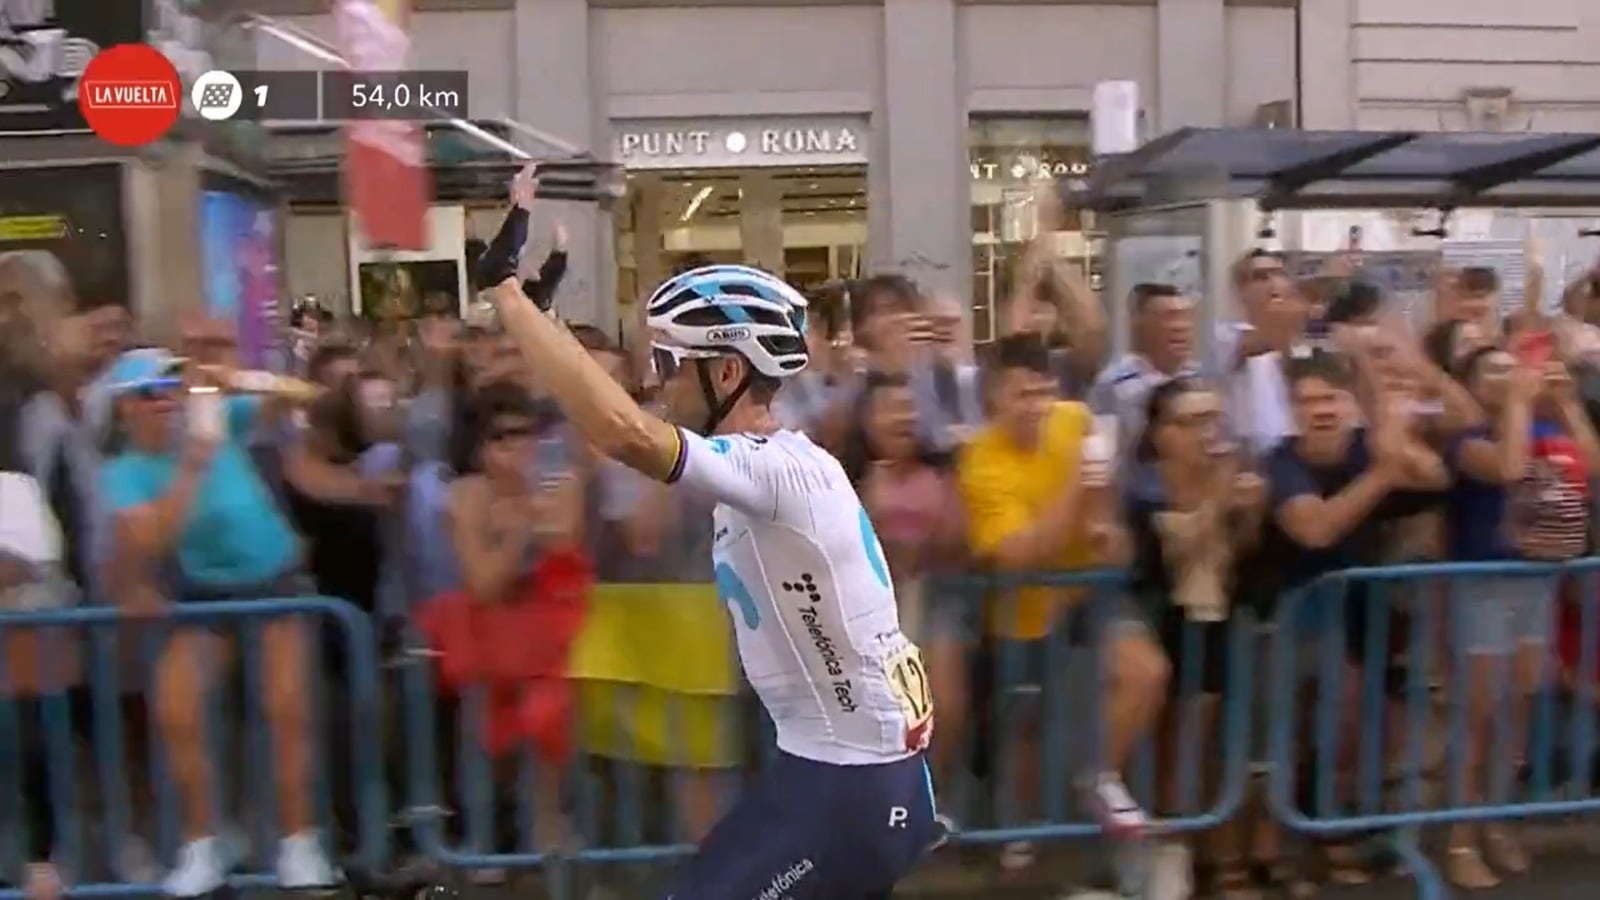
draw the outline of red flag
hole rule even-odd
[[[358,232],[368,245],[420,250],[429,246],[425,221],[431,190],[423,131],[416,123],[391,121],[357,121],[346,126],[347,153],[343,172],[346,202],[355,217]],[[335,11],[341,51],[353,71],[391,71],[404,69],[411,48],[407,26],[410,0],[338,0]]]

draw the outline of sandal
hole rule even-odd
[[[58,900],[65,891],[60,873],[51,863],[31,863],[27,866],[24,892],[24,896],[30,900]]]
[[[1485,827],[1483,834],[1483,844],[1488,863],[1494,868],[1505,874],[1514,876],[1526,874],[1530,868],[1531,862],[1525,848],[1511,835],[1499,827]]]
[[[1226,900],[1261,900],[1262,894],[1257,881],[1253,876],[1253,868],[1242,859],[1218,862],[1215,873],[1215,895]]]
[[[1019,873],[1031,868],[1035,861],[1036,855],[1033,843],[1026,841],[1014,841],[1003,844],[999,858],[999,864],[1002,871],[1006,873]]]
[[[1327,881],[1342,886],[1360,886],[1372,882],[1372,876],[1362,858],[1358,847],[1348,843],[1332,843],[1323,846],[1323,855]]]
[[[1448,849],[1445,871],[1447,879],[1455,886],[1468,891],[1484,890],[1496,887],[1502,882],[1484,861],[1477,848],[1470,846],[1455,846]]]
[[[1296,866],[1290,862],[1282,859],[1259,860],[1251,864],[1250,871],[1253,883],[1271,892],[1280,892],[1294,900],[1308,900],[1318,895],[1318,887],[1314,881],[1304,877]]]

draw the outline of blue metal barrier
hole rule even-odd
[[[71,882],[70,897],[123,897],[160,895],[160,884],[107,880],[120,866],[115,858],[134,833],[158,833],[160,858],[170,861],[176,842],[175,813],[178,807],[163,743],[151,723],[148,777],[131,777],[126,758],[147,749],[127,744],[125,700],[142,709],[144,698],[154,698],[154,666],[174,628],[237,629],[244,692],[242,765],[228,765],[218,746],[237,717],[218,714],[226,678],[212,676],[209,686],[210,706],[204,719],[210,738],[216,822],[229,821],[231,813],[255,813],[258,838],[277,807],[271,795],[273,759],[260,701],[260,627],[264,620],[302,616],[314,636],[320,633],[313,623],[331,622],[339,633],[346,677],[344,709],[349,719],[349,794],[354,797],[354,822],[344,822],[343,833],[356,835],[355,862],[375,868],[387,863],[386,805],[378,743],[371,738],[379,732],[376,644],[369,618],[344,601],[321,597],[177,604],[156,617],[134,618],[108,607],[0,613],[0,671],[5,671],[8,640],[25,634],[48,637],[54,649],[83,653],[88,735],[95,774],[85,782],[77,768],[72,705],[66,690],[53,690],[32,701],[11,694],[0,696],[0,805],[1,861],[11,866],[25,860],[29,835],[22,780],[26,729],[42,729],[45,796],[54,825],[48,843]],[[328,779],[316,776],[317,765],[328,775],[327,754],[316,752],[315,744],[324,732],[312,715],[308,737],[313,741],[311,786],[326,835],[330,840]],[[142,688],[128,693],[122,683],[122,639],[140,637]],[[306,642],[316,673],[307,677],[315,695],[322,680],[322,641],[313,636]],[[240,874],[230,882],[238,887],[269,887],[277,883],[273,874]],[[80,788],[95,787],[102,813],[91,828]],[[153,801],[135,805],[131,794],[143,784],[155,791]],[[103,852],[93,860],[85,850],[92,833]],[[18,707],[27,701],[39,710],[37,717],[23,717]],[[134,827],[135,820],[154,815],[154,827]],[[0,900],[23,896],[20,890],[4,889]]]
[[[481,739],[486,717],[486,696],[482,688],[469,688],[447,702],[435,682],[431,653],[413,635],[408,643],[414,648],[401,663],[406,739],[407,803],[403,813],[421,853],[448,870],[467,871],[542,869],[551,895],[560,898],[575,896],[571,881],[601,867],[668,863],[693,852],[694,844],[674,838],[672,823],[663,821],[673,819],[672,797],[660,804],[645,800],[646,784],[664,768],[611,757],[579,742],[575,764],[558,774],[539,764],[531,750],[518,753],[510,760],[491,759]],[[564,798],[564,821],[582,843],[553,854],[539,848],[536,807],[549,793]],[[735,715],[749,707],[749,697],[727,696],[726,711]],[[682,708],[669,705],[668,715],[681,725]],[[722,723],[726,729],[737,729],[739,723],[729,718]],[[505,770],[507,761],[517,766],[513,777]],[[734,743],[736,734],[722,734],[721,739]],[[613,802],[603,802],[607,792],[615,795]],[[514,810],[504,809],[509,794]],[[452,757],[449,765],[440,756],[446,752]]]
[[[1328,838],[1386,832],[1427,899],[1443,895],[1443,878],[1418,847],[1417,830],[1428,825],[1460,826],[1600,810],[1590,773],[1594,748],[1597,615],[1592,575],[1600,571],[1600,557],[1561,564],[1510,562],[1419,564],[1334,572],[1283,599],[1272,656],[1268,718],[1272,769],[1268,801],[1275,818],[1297,831]],[[1554,752],[1556,673],[1551,646],[1562,579],[1580,584],[1580,663],[1571,678],[1574,701],[1564,730],[1569,739],[1564,778],[1554,778],[1560,755]],[[1439,717],[1445,718],[1445,747],[1431,747]],[[1443,794],[1439,797],[1436,757],[1443,750]],[[1386,772],[1386,761],[1399,759],[1398,772]],[[1526,744],[1526,765],[1518,760],[1517,746]]]
[[[947,727],[937,712],[932,757],[964,772],[973,753],[987,753],[990,771],[963,787],[993,802],[954,804],[955,785],[939,784],[940,807],[966,825],[953,840],[977,844],[1080,838],[1099,834],[1103,827],[1082,807],[1077,775],[1104,772],[1107,742],[1103,697],[1115,671],[1115,650],[1108,656],[1101,645],[1122,635],[1142,634],[1160,643],[1161,633],[1128,631],[1123,572],[1104,570],[1014,577],[967,577],[946,580],[931,589],[942,596],[931,601],[964,605],[967,633],[932,637],[923,644],[925,662],[936,667],[941,642],[954,638],[956,653],[966,656],[979,644],[991,658],[983,664],[991,686],[982,719],[957,730],[954,700]],[[617,764],[598,777],[582,765],[554,783],[530,784],[534,768],[524,756],[516,790],[516,838],[501,835],[496,784],[508,784],[474,737],[481,732],[482,698],[469,691],[460,701],[454,730],[438,708],[427,653],[416,653],[405,668],[409,813],[419,850],[446,867],[465,870],[545,868],[556,896],[587,869],[666,862],[693,851],[666,827],[644,827],[665,811],[643,800],[650,767]],[[1180,749],[1156,777],[1154,740],[1143,740],[1129,762],[1131,789],[1153,815],[1162,834],[1210,829],[1228,819],[1243,800],[1251,759],[1251,708],[1255,695],[1250,644],[1255,635],[1255,618],[1243,611],[1208,636],[1201,623],[1179,623],[1167,636],[1182,656],[1166,691],[1175,726],[1168,746]],[[997,591],[1028,586],[1083,590],[1092,595],[1047,636],[1035,641],[987,641],[981,618],[986,607],[1005,607]],[[573,820],[590,839],[583,849],[553,857],[534,849],[530,800],[534,790],[563,790],[576,801]],[[746,726],[759,722],[760,747],[748,749],[740,769],[748,773],[774,752],[769,724],[750,696],[739,700]],[[440,735],[453,733],[456,759],[453,792],[439,764]],[[1041,762],[1038,784],[1024,784],[1015,776],[1030,752]],[[1228,654],[1224,682],[1206,691],[1207,671],[1223,664],[1214,654]],[[609,838],[597,832],[593,823],[609,814],[617,822]],[[960,750],[942,751],[943,743],[960,741]],[[615,801],[596,803],[608,787]],[[1159,781],[1166,803],[1157,804]]]
[[[1246,610],[1238,610],[1226,623],[1168,622],[1167,633],[1127,595],[1125,572],[1105,569],[1032,574],[976,575],[943,581],[943,589],[958,593],[974,615],[975,638],[989,664],[987,721],[967,730],[968,747],[957,758],[984,755],[1004,770],[1026,764],[1012,756],[1036,753],[1042,764],[1041,790],[1010,782],[1005,772],[986,778],[987,795],[997,801],[986,817],[969,802],[946,810],[963,822],[982,822],[976,827],[963,827],[955,842],[981,844],[1084,838],[1102,834],[1103,826],[1084,809],[1076,778],[1110,770],[1106,701],[1119,673],[1115,651],[1106,653],[1122,637],[1136,636],[1177,651],[1178,663],[1168,676],[1164,710],[1169,728],[1156,723],[1122,763],[1130,790],[1152,817],[1157,833],[1172,834],[1209,829],[1228,819],[1243,801],[1251,758],[1250,715],[1255,693],[1251,651],[1256,619]],[[1042,640],[1026,641],[993,637],[986,617],[1014,602],[1007,592],[1028,587],[1079,589],[1088,593]],[[1227,654],[1221,685],[1207,684],[1207,675],[1220,644]],[[1164,729],[1167,740],[1155,740]]]
[[[1277,820],[1302,833],[1330,838],[1386,832],[1429,898],[1441,895],[1442,881],[1417,845],[1418,829],[1596,811],[1600,804],[1590,772],[1596,749],[1595,687],[1600,631],[1594,581],[1600,557],[1559,565],[1515,563],[1434,564],[1350,570],[1330,575],[1284,599],[1271,634],[1266,715],[1269,807]],[[963,630],[932,626],[921,642],[930,667],[978,658],[985,695],[940,711],[930,758],[947,769],[939,786],[941,807],[964,825],[955,841],[982,844],[1091,838],[1102,829],[1077,801],[1076,776],[1111,769],[1104,705],[1123,659],[1150,659],[1122,638],[1149,637],[1174,661],[1170,670],[1133,672],[1140,678],[1167,678],[1168,733],[1142,742],[1123,766],[1128,785],[1164,834],[1204,830],[1230,820],[1243,802],[1250,777],[1257,627],[1250,610],[1236,610],[1225,623],[1197,623],[1131,608],[1122,572],[1098,571],[946,579],[930,587],[932,601],[964,612]],[[75,880],[74,897],[155,895],[160,886],[110,878],[111,852],[131,834],[157,834],[165,858],[176,842],[176,800],[160,743],[151,745],[154,828],[139,824],[129,769],[118,650],[125,629],[144,624],[148,664],[172,627],[237,628],[245,690],[241,765],[216,769],[240,778],[248,809],[271,810],[270,748],[260,705],[260,624],[269,618],[300,616],[334,622],[346,660],[353,811],[356,863],[373,872],[390,865],[380,675],[374,632],[368,617],[340,600],[305,598],[182,605],[156,620],[135,620],[102,608],[0,614],[0,672],[5,670],[6,639],[22,630],[58,629],[87,651],[94,777],[78,778],[72,704],[56,691],[23,716],[19,698],[0,698],[0,822],[20,822],[25,730],[42,728],[54,846]],[[414,643],[400,660],[406,817],[421,856],[448,869],[542,869],[556,897],[574,896],[574,877],[673,860],[693,849],[664,817],[672,804],[647,800],[646,782],[675,767],[599,760],[579,743],[579,764],[554,774],[523,759],[513,816],[497,815],[510,780],[481,749],[483,697],[467,690],[452,727],[436,703],[431,654]],[[1571,710],[1558,716],[1550,674],[1529,680],[1528,728],[1516,728],[1519,691],[1475,692],[1469,673],[1496,687],[1515,683],[1496,653],[1470,653],[1549,633],[1550,606],[1537,598],[1559,578],[1584,581]],[[989,614],[1006,608],[1010,589],[1040,586],[1083,589],[1087,596],[1039,640],[995,640]],[[743,748],[725,772],[743,776],[773,754],[770,724],[746,693],[718,706],[719,739]],[[534,841],[535,806],[559,796],[585,843],[546,855]],[[1507,632],[1493,614],[1498,600],[1525,598],[1516,584],[1529,585],[1522,619]],[[1462,751],[1473,722],[1501,737],[1475,761]],[[0,828],[0,862],[19,859],[26,828]],[[442,733],[456,743],[453,791],[440,758]],[[1436,764],[1427,737],[1442,733],[1453,752]],[[91,787],[101,792],[99,823],[84,812]],[[270,873],[237,877],[239,887],[270,887]],[[1035,783],[1019,779],[1031,757],[1041,763]],[[323,786],[317,797],[326,824],[332,791]],[[1527,766],[1516,766],[1521,736],[1526,731]],[[686,710],[667,711],[679,736]],[[958,706],[979,713],[956,728]],[[505,840],[497,832],[503,818],[517,827]]]

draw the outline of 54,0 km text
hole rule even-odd
[[[440,117],[466,117],[467,72],[437,72],[400,71],[396,72],[324,72],[322,88],[324,119],[381,119],[428,120]]]

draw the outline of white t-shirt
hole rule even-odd
[[[779,749],[799,757],[834,764],[876,764],[906,758],[926,746],[932,727],[932,697],[918,648],[901,633],[890,572],[872,524],[838,461],[800,432],[704,437],[680,430],[682,447],[670,480],[715,498],[713,558],[718,592],[730,608],[744,672],[775,724]]]
[[[7,577],[0,579],[0,608],[19,610],[51,609],[66,605],[75,597],[57,571],[62,553],[62,535],[41,488],[31,476],[13,472],[2,472],[0,476],[0,556],[6,563]]]

